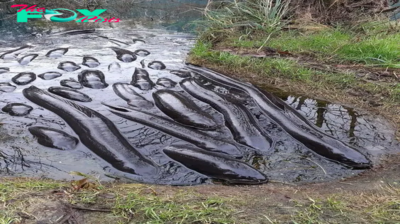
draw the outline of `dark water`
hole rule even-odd
[[[232,131],[224,116],[208,103],[197,99],[182,88],[181,83],[185,77],[201,77],[201,73],[173,72],[185,68],[185,60],[196,38],[191,34],[174,31],[164,28],[150,29],[127,20],[114,26],[104,25],[90,32],[73,35],[62,35],[63,28],[48,30],[40,35],[31,35],[32,27],[25,25],[27,29],[2,30],[4,35],[0,47],[0,54],[27,44],[32,44],[14,59],[0,61],[0,68],[10,68],[0,75],[0,82],[8,91],[0,91],[0,108],[12,103],[21,103],[34,108],[28,115],[20,117],[11,116],[5,112],[0,112],[0,175],[47,177],[57,179],[72,179],[70,171],[77,171],[99,177],[103,180],[111,180],[110,176],[124,177],[135,180],[163,184],[176,184],[183,185],[209,183],[213,177],[220,179],[221,170],[228,169],[233,173],[229,178],[246,183],[242,176],[253,174],[253,178],[262,178],[264,174],[272,181],[304,183],[333,180],[358,174],[363,170],[354,170],[340,162],[329,160],[311,150],[290,135],[279,124],[264,113],[250,95],[229,85],[211,86],[205,81],[203,87],[222,99],[220,103],[245,123],[236,125],[237,130]],[[399,146],[394,139],[394,132],[389,124],[383,120],[345,106],[286,93],[263,86],[266,91],[272,92],[323,132],[352,146],[361,148],[360,152],[376,166],[381,156],[394,152]],[[78,80],[84,87],[71,81],[80,93],[70,92],[61,95],[68,98],[87,96],[93,101],[87,102],[74,101],[66,110],[76,113],[81,105],[99,113],[114,124],[117,130],[140,157],[157,167],[158,174],[142,177],[118,170],[109,157],[102,155],[82,142],[88,135],[101,140],[101,135],[112,138],[106,130],[110,126],[104,125],[87,133],[76,133],[75,123],[62,119],[60,114],[38,105],[25,97],[22,90],[35,86],[46,91],[50,88],[60,86],[60,80]],[[64,151],[39,144],[28,129],[37,126],[55,129],[80,140],[77,146]],[[62,74],[48,79],[39,78],[23,86],[14,84],[11,79],[24,71],[39,74],[54,72]],[[138,54],[133,62],[124,62],[117,58],[115,47],[132,52],[145,49],[151,54]],[[206,148],[214,151],[231,153],[231,158],[205,154],[200,158],[201,154],[189,150],[197,147]],[[68,52],[58,57],[47,57],[47,52],[59,48],[68,48]],[[77,68],[66,71],[59,68],[61,62],[74,62]],[[18,60],[29,54],[39,54],[36,58],[28,63],[19,64]],[[207,118],[208,129],[198,127],[206,120],[198,119],[200,114]],[[88,115],[86,121],[91,120],[98,122],[95,115]],[[135,119],[146,118],[139,122],[128,119],[131,114]],[[184,152],[176,145],[186,145],[188,149]],[[88,67],[85,58],[95,58]],[[153,13],[162,20],[163,13]],[[185,98],[196,104],[185,103]],[[127,113],[120,107],[129,107]],[[164,94],[174,90],[177,94]],[[156,105],[155,98],[163,104]],[[285,114],[291,118],[295,119],[292,114]],[[127,86],[132,82],[138,86]],[[146,10],[138,10],[146,15]],[[138,73],[142,68],[146,73]],[[181,122],[178,126],[173,120]]]

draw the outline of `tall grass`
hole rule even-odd
[[[220,1],[216,2],[209,0],[209,1],[204,11],[205,19],[206,17],[205,23],[208,28],[214,29],[233,29],[238,28],[242,29],[263,30],[270,33],[280,29],[286,24],[284,18],[288,13],[290,0],[247,0]]]

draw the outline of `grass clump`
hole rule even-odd
[[[140,185],[138,186],[132,185],[134,186],[124,186],[124,190],[128,190],[126,194],[118,194],[113,210],[116,215],[121,216],[130,221],[134,217],[135,222],[160,223],[233,223],[231,216],[232,211],[226,204],[228,200],[218,197],[210,197],[208,196],[200,200],[201,196],[192,192],[184,191],[175,192],[169,195],[159,195],[152,188]]]

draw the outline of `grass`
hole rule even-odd
[[[378,66],[394,68],[400,68],[400,47],[398,43],[400,42],[400,32],[386,33],[387,32],[377,33],[375,29],[366,29],[361,33],[339,27],[337,28],[327,28],[317,32],[309,33],[304,33],[297,30],[288,31],[284,32],[280,32],[272,36],[266,41],[267,35],[260,32],[252,35],[244,35],[240,33],[233,34],[218,45],[221,47],[249,48],[257,49],[263,46],[266,46],[284,51],[288,51],[295,54],[303,54],[305,53],[313,55],[317,60],[326,62],[347,63],[360,63],[372,66]]]
[[[327,86],[340,89],[357,88],[371,92],[373,94],[385,94],[387,102],[398,102],[400,99],[400,84],[384,83],[379,84],[359,82],[352,73],[333,73],[316,70],[299,64],[293,60],[281,58],[254,58],[243,56],[234,55],[227,52],[214,51],[209,43],[198,42],[192,51],[190,60],[195,63],[200,64],[204,64],[215,67],[228,73],[241,74],[246,74],[239,77],[246,79],[246,76],[252,76],[247,78],[251,78],[253,83],[262,82],[262,79],[270,80],[273,79],[285,79],[295,83],[312,86],[315,88],[324,88]]]
[[[263,187],[253,186],[245,187],[222,186],[184,187],[154,186],[138,184],[100,184],[92,181],[90,187],[84,187],[79,189],[71,187],[71,183],[40,179],[15,178],[1,180],[0,189],[1,194],[0,205],[0,224],[14,224],[22,221],[21,214],[33,217],[41,217],[42,208],[48,203],[60,201],[82,212],[86,212],[86,218],[92,223],[218,223],[295,223],[299,224],[318,223],[393,223],[400,220],[400,185],[392,180],[392,185],[378,180],[378,184],[369,183],[374,189],[366,190],[361,187],[357,190],[348,190],[344,189],[340,192],[320,191],[318,187],[311,186],[297,187],[291,187],[271,184]],[[279,195],[285,195],[291,200],[279,198]],[[32,206],[39,209],[32,211]]]

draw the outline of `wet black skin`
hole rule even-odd
[[[96,58],[92,57],[85,57],[83,58],[83,62],[82,64],[90,68],[98,67],[100,64],[100,63]]]
[[[166,67],[164,63],[160,61],[152,61],[154,62],[150,62],[148,65],[148,69],[149,68],[157,70],[162,70],[166,69]]]
[[[12,80],[15,84],[20,85],[25,85],[29,84],[34,81],[36,80],[36,74],[31,72],[22,72],[12,78]]]
[[[78,74],[78,81],[85,87],[95,89],[103,89],[108,87],[108,85],[105,80],[105,76],[104,73],[99,70],[84,70]]]
[[[79,137],[81,142],[94,153],[120,171],[148,177],[153,177],[157,175],[158,170],[152,162],[144,157],[134,148],[133,148],[112,122],[112,121],[101,114],[89,108],[85,107],[42,90],[34,86],[32,86],[23,90],[23,94],[27,99],[40,106],[55,113],[63,119],[74,131]]]
[[[137,58],[136,54],[135,53],[128,50],[123,49],[115,47],[111,47],[111,48],[117,55],[117,59],[123,62],[127,62],[127,63],[135,61]]]
[[[367,169],[372,167],[371,161],[357,149],[346,144],[324,133],[319,130],[315,129],[305,122],[300,126],[294,122],[282,113],[281,106],[276,105],[257,89],[250,85],[236,80],[208,69],[188,64],[187,68],[206,78],[217,82],[230,84],[232,86],[248,93],[252,97],[264,114],[275,121],[284,130],[294,138],[316,153],[330,160],[341,163],[354,169]],[[314,134],[308,131],[306,131],[301,127],[308,127],[312,129]],[[305,118],[299,118],[299,120],[304,120]]]
[[[62,97],[68,99],[76,101],[85,102],[91,102],[92,100],[89,96],[76,90],[70,88],[64,87],[49,87],[48,90],[50,92],[57,95]]]
[[[38,77],[44,80],[51,80],[62,76],[62,74],[58,72],[48,72],[40,74],[39,73]]]
[[[155,104],[162,112],[176,121],[184,125],[198,129],[211,130],[215,130],[218,126],[211,115],[210,115],[205,112],[191,100],[184,95],[178,92],[170,90],[159,90],[155,92],[154,91],[153,96]]]
[[[153,81],[151,80],[147,71],[143,69],[139,68],[135,68],[134,75],[133,73],[132,78],[131,85],[132,85],[142,90],[148,90],[152,89],[155,85]]]
[[[113,84],[113,89],[116,94],[117,95],[124,100],[127,101],[128,105],[142,109],[150,109],[154,107],[154,104],[146,99],[135,91],[133,86],[126,83],[117,83]]]
[[[70,135],[60,130],[55,129],[46,127],[40,127],[37,126],[33,127],[29,127],[28,129],[31,134],[35,137],[37,138],[38,143],[42,145],[47,147],[54,148],[62,150],[71,150],[75,149],[79,141],[76,137]]]
[[[158,85],[162,86],[166,88],[173,88],[178,84],[172,80],[168,78],[159,78],[156,83]]]
[[[25,116],[29,114],[33,109],[31,106],[19,103],[12,103],[7,105],[2,108],[2,111],[7,113],[12,116]]]
[[[103,102],[103,105],[107,106],[112,113],[123,118],[148,126],[180,139],[191,143],[201,148],[211,151],[225,154],[234,158],[242,158],[243,154],[238,148],[236,142],[226,140],[216,139],[208,135],[193,129],[183,126],[178,123],[166,118],[149,113],[141,110],[137,110],[132,108],[119,107],[108,105]]]
[[[56,58],[61,57],[67,53],[69,49],[67,48],[59,48],[51,50],[46,54],[47,57],[51,57]]]
[[[68,79],[65,79],[60,81],[60,85],[66,87],[74,89],[82,89],[83,87],[81,83],[72,78]]]
[[[68,72],[72,72],[81,69],[79,68],[82,68],[75,63],[70,61],[66,61],[64,62],[60,62],[60,63],[57,68]]]
[[[0,82],[0,92],[13,92],[16,88],[16,86],[9,84],[11,83],[5,82]]]
[[[231,184],[260,184],[268,182],[268,178],[262,173],[255,169],[251,166],[241,161],[219,154],[214,153],[187,145],[181,145],[177,146],[170,146],[162,150],[169,157],[190,169],[194,170],[211,178],[225,181]]]

